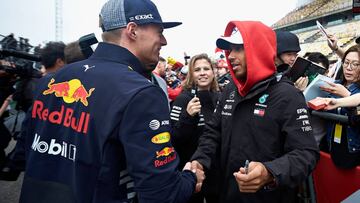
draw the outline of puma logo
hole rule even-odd
[[[84,72],[85,72],[90,69],[96,67],[93,65],[94,66],[90,66],[86,64],[87,65],[82,66],[85,68]]]

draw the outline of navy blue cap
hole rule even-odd
[[[139,25],[146,24],[161,24],[164,29],[174,27],[183,23],[179,22],[163,22],[156,6],[152,1],[148,0],[110,0],[105,3],[101,10],[100,15],[100,26],[104,32],[109,31],[120,28],[126,27],[129,22],[133,22]]]

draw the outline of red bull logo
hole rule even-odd
[[[165,157],[165,159],[161,160],[155,160],[154,162],[154,166],[157,168],[165,165],[175,160],[177,156],[176,157],[176,153],[173,153],[175,154]]]
[[[90,114],[85,112],[80,112],[82,113],[75,117],[74,110],[70,108],[67,108],[63,105],[61,105],[61,108],[57,110],[50,110],[49,108],[45,108],[43,102],[38,100],[35,100],[33,105],[32,114],[32,118],[36,118],[45,121],[55,124],[59,125],[63,125],[64,127],[71,128],[75,131],[81,133],[87,134],[90,117]]]
[[[54,78],[52,78],[48,84],[48,89],[43,92],[43,95],[53,94],[57,97],[59,97],[63,98],[64,102],[69,103],[78,102],[80,101],[83,105],[88,106],[88,102],[87,98],[90,97],[95,88],[90,88],[88,92],[79,79],[73,79],[69,81],[64,82],[56,83]]]
[[[175,152],[174,147],[166,147],[161,150],[159,151],[156,151],[156,156],[157,154],[156,158],[162,157],[166,157],[170,155],[171,153]]]

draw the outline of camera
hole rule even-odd
[[[6,60],[12,64],[12,66],[2,65],[0,66],[0,70],[3,70],[8,73],[16,75],[22,78],[40,78],[42,75],[40,71],[40,64],[41,58],[39,55],[30,53],[30,51],[33,47],[28,43],[28,39],[22,38],[20,37],[19,42],[15,39],[13,34],[10,34],[2,39],[0,42],[0,59]]]
[[[79,45],[82,53],[86,58],[90,57],[93,53],[93,51],[91,47],[91,45],[98,43],[98,41],[94,33],[93,33],[80,37],[79,41]]]

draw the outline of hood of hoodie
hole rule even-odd
[[[275,65],[276,49],[276,36],[274,31],[269,27],[260,22],[254,21],[230,21],[226,27],[224,35],[225,37],[230,36],[234,28],[237,27],[243,39],[246,60],[247,72],[247,76],[245,81],[241,81],[236,78],[234,73],[233,68],[229,60],[229,51],[225,51],[226,59],[228,63],[228,67],[233,80],[241,96],[246,96],[249,92],[252,87],[259,82],[275,74],[276,69]]]

